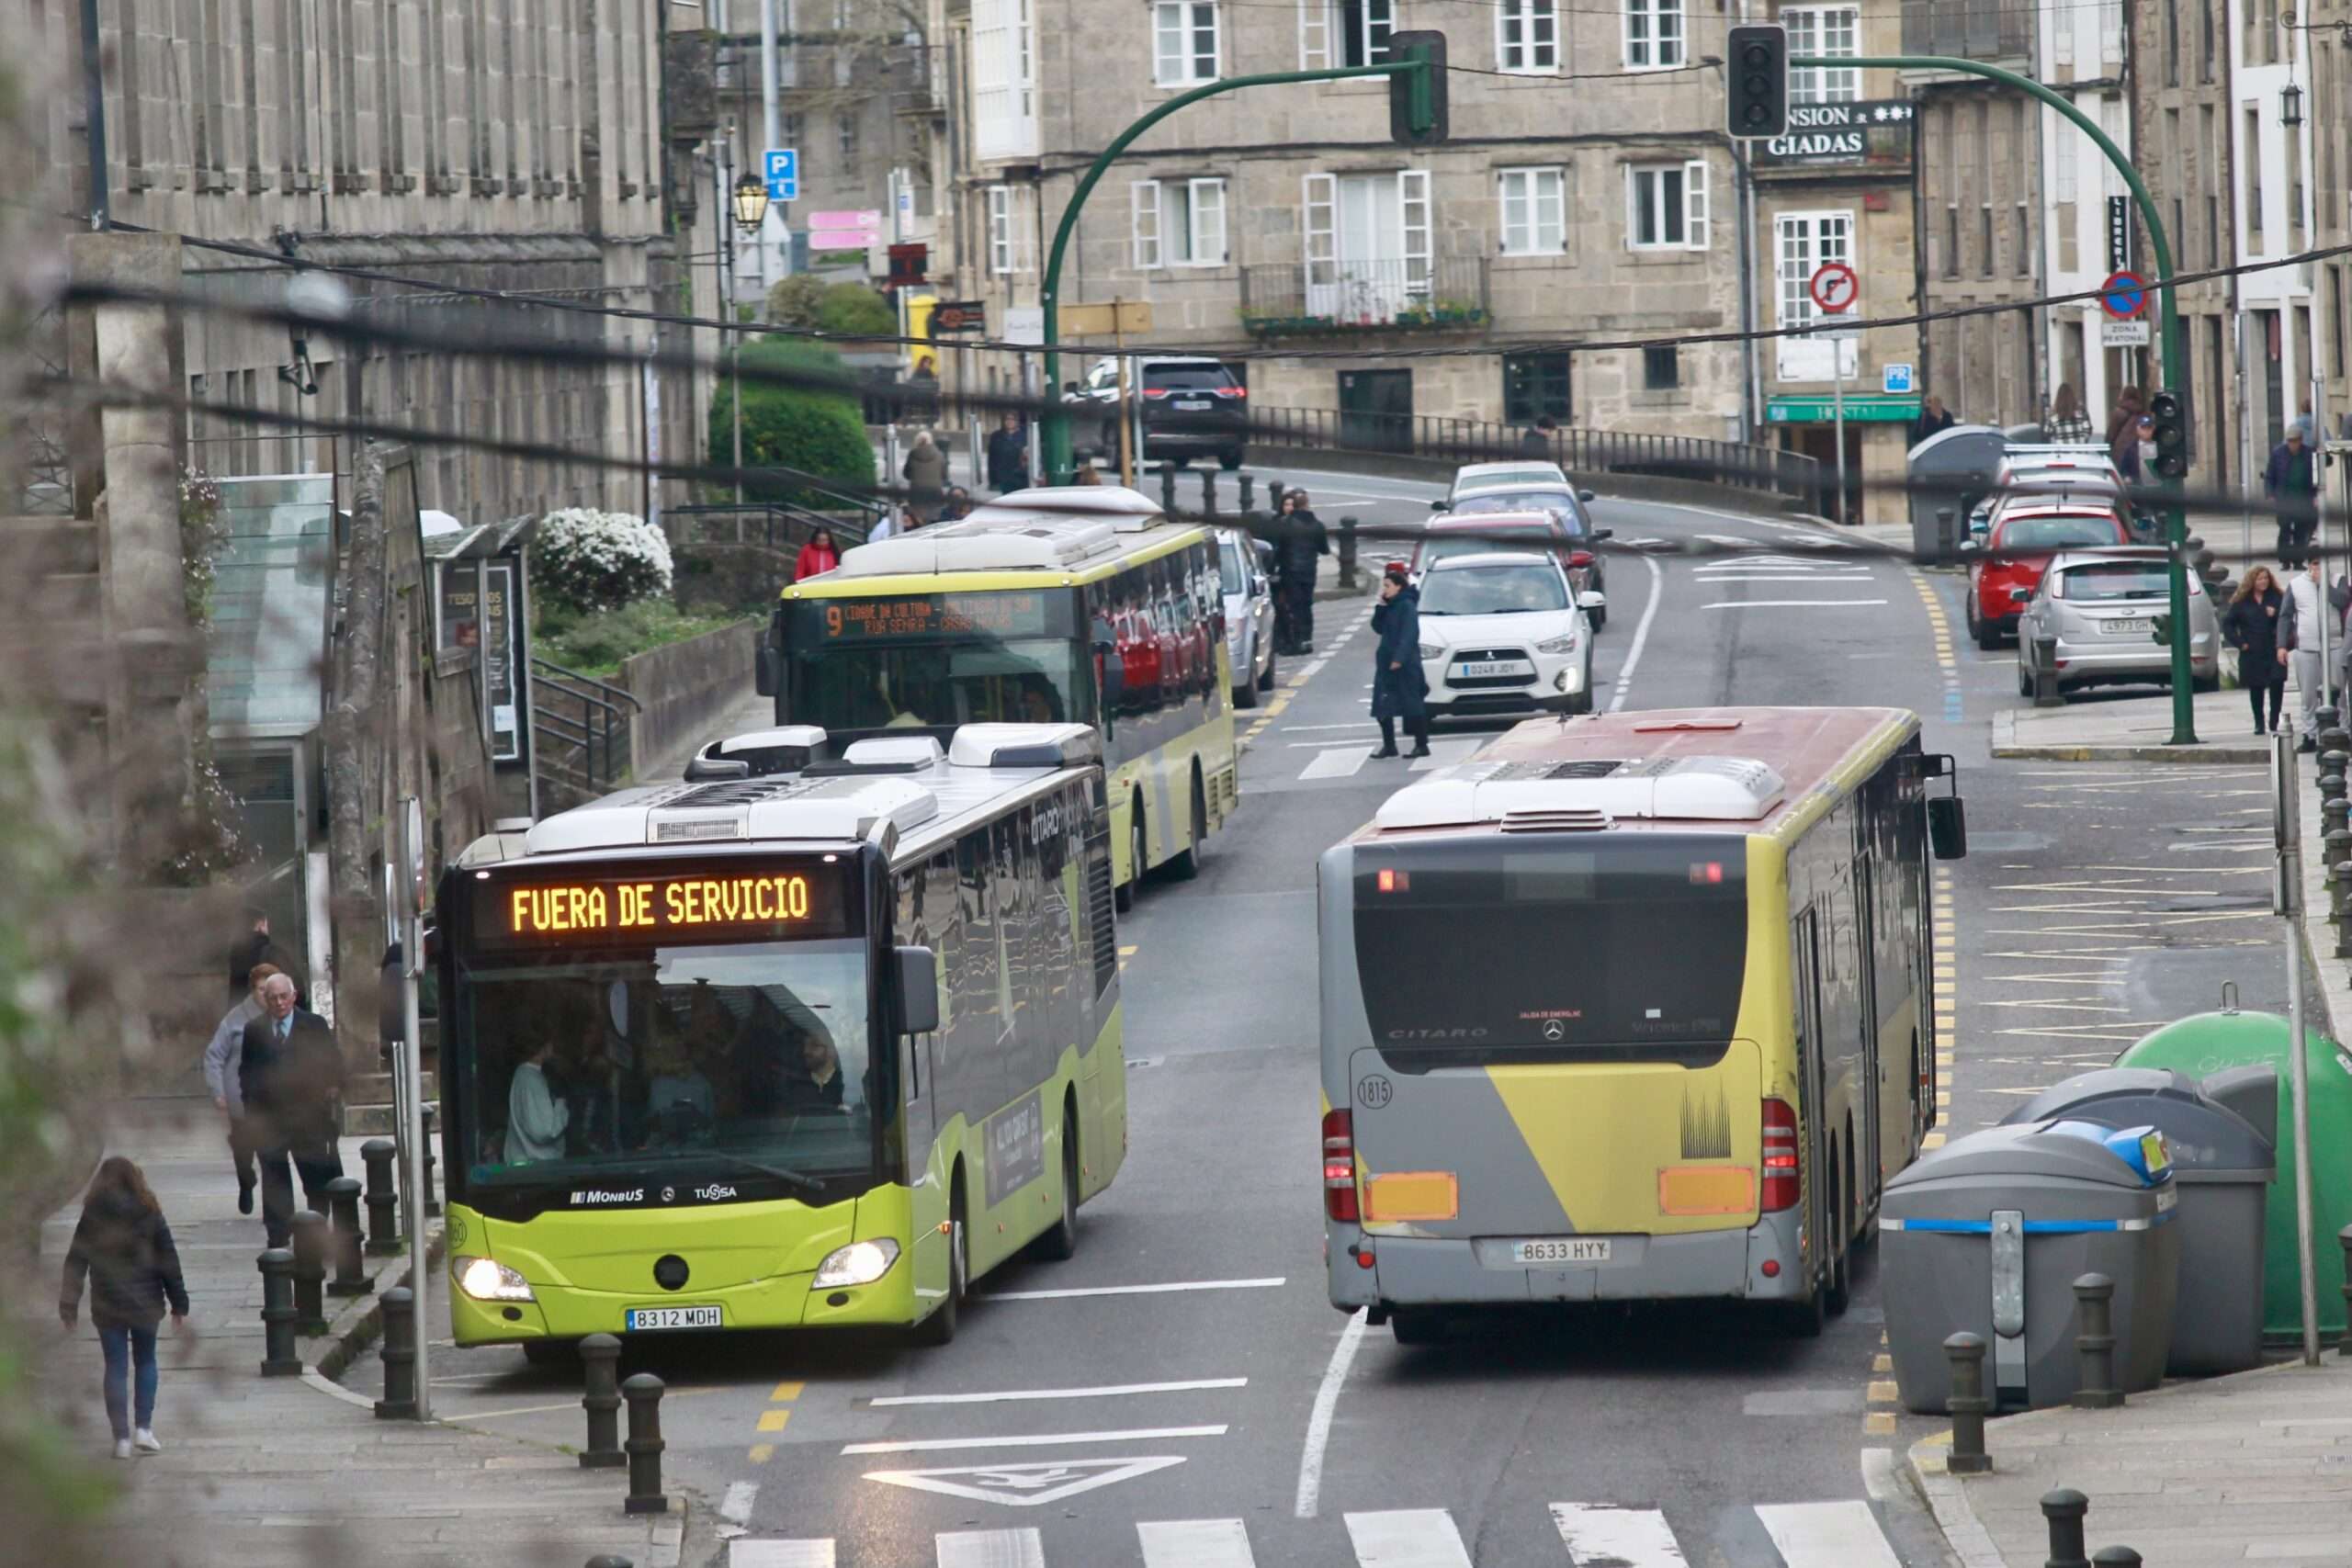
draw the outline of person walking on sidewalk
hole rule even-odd
[[[1003,415],[999,429],[989,434],[985,454],[988,482],[1000,495],[1029,487],[1027,440],[1019,414],[1008,412]]]
[[[925,427],[918,434],[902,465],[902,475],[910,489],[909,500],[922,521],[929,522],[935,516],[946,489],[948,479],[948,456],[936,445],[932,432]]]
[[[819,526],[798,553],[795,562],[794,581],[798,581],[835,569],[839,564],[839,552],[831,529]]]
[[[2223,621],[2223,633],[2239,655],[2239,682],[2249,696],[2256,736],[2276,732],[2283,704],[2284,671],[2281,655],[2292,649],[2294,623],[2290,616],[2281,623],[2287,609],[2286,598],[2267,566],[2256,566],[2248,571],[2233,599]],[[2267,724],[2264,716],[2266,694],[2269,705]]]
[[[2321,655],[2324,616],[2327,612],[2319,562],[2315,559],[2290,579],[2287,588],[2291,607],[2293,640],[2290,661],[2298,694],[2298,750],[2314,752],[2317,726],[2314,715],[2324,695]]]
[[[2316,524],[2314,460],[2300,425],[2290,425],[2284,440],[2272,451],[2263,479],[2265,493],[2278,510],[2278,550],[2283,565],[2291,570],[2303,563]]]
[[[280,973],[275,964],[265,962],[254,964],[249,972],[250,989],[246,998],[224,1013],[204,1052],[202,1072],[216,1106],[227,1121],[227,1139],[239,1181],[239,1213],[251,1215],[256,1179],[254,1147],[247,1130],[243,1090],[243,1042],[246,1025],[264,1014],[260,987],[270,977]]]
[[[137,1164],[118,1155],[103,1160],[90,1184],[63,1265],[58,1313],[68,1331],[76,1325],[85,1279],[89,1285],[91,1321],[98,1335],[104,1360],[103,1395],[119,1461],[162,1450],[153,1427],[160,1378],[156,1351],[158,1329],[168,1307],[176,1332],[186,1333],[190,1305],[176,1249],[160,1205]]]
[[[2090,444],[2097,440],[2097,433],[2071,382],[2063,380],[2057,387],[2044,422],[2044,432],[2049,441],[2058,444]]]
[[[1397,758],[1395,724],[1402,718],[1414,741],[1413,758],[1429,757],[1426,678],[1420,659],[1418,628],[1419,591],[1409,585],[1408,569],[1394,562],[1385,569],[1372,624],[1377,637],[1372,713],[1382,735],[1382,748],[1372,754],[1375,758]]]
[[[1287,645],[1280,648],[1284,655],[1302,656],[1312,652],[1314,630],[1313,600],[1320,557],[1330,554],[1327,530],[1309,507],[1309,495],[1304,489],[1284,490],[1275,527],[1281,599],[1277,608],[1287,626]]]
[[[262,985],[263,1013],[246,1025],[243,1042],[242,1082],[250,1134],[258,1152],[266,1245],[277,1248],[290,1245],[294,1180],[299,1176],[306,1205],[319,1213],[326,1212],[325,1185],[343,1173],[338,1145],[342,1059],[332,1032],[320,1015],[297,1008],[292,981],[281,973]]]

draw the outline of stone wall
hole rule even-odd
[[[636,655],[623,662],[617,682],[644,705],[632,723],[631,753],[639,777],[659,776],[654,771],[672,761],[683,765],[683,756],[674,755],[716,736],[706,732],[751,690],[762,621],[747,619],[706,635]]]

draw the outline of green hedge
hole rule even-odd
[[[748,344],[742,349],[743,386],[742,450],[745,468],[786,467],[812,476],[830,488],[857,492],[874,486],[876,460],[865,433],[861,400],[848,386],[848,375],[836,353],[820,345],[797,340],[768,338]],[[732,459],[733,379],[721,373],[709,416],[708,448],[712,464],[725,466]],[[746,499],[808,505],[819,499],[782,476],[746,480]],[[747,373],[762,368],[804,376],[841,378],[841,389],[754,384]]]

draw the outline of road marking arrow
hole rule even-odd
[[[1078,1460],[925,1470],[867,1472],[863,1479],[967,1499],[1015,1506],[1040,1506],[1185,1462],[1182,1455],[1112,1460]]]

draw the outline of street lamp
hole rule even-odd
[[[2283,128],[2293,129],[2303,123],[2303,90],[2297,85],[2290,82],[2280,92],[2280,122]]]
[[[757,231],[763,225],[770,199],[764,185],[747,172],[737,183],[732,193],[733,216],[738,226],[747,233]]]

